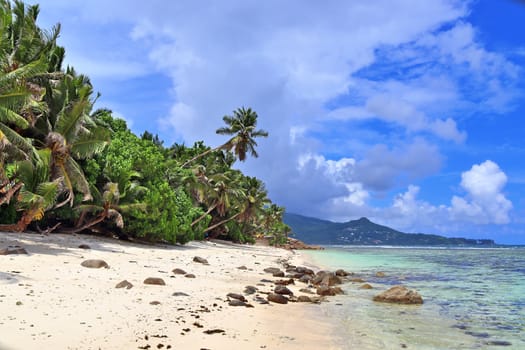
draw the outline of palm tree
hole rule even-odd
[[[90,228],[101,222],[109,219],[113,221],[118,228],[124,228],[124,221],[121,212],[128,212],[133,209],[137,209],[143,211],[146,209],[146,205],[142,203],[137,203],[133,202],[136,193],[145,189],[129,178],[126,184],[121,183],[109,182],[104,186],[104,191],[98,204],[91,204],[79,205],[76,210],[81,211],[81,215],[76,227],[70,230],[64,232],[73,233],[80,232]],[[87,213],[97,214],[85,223],[84,220]],[[128,196],[131,201],[124,201]],[[121,191],[124,185],[124,192]]]
[[[196,167],[196,180],[192,185],[194,196],[199,204],[203,204],[207,206],[207,211],[197,218],[191,223],[191,227],[193,227],[215,210],[217,215],[220,217],[224,217],[231,205],[232,198],[234,198],[239,195],[239,190],[234,184],[233,176],[234,175],[232,171],[221,173],[213,174],[208,177],[205,172],[205,168],[201,167]]]
[[[227,135],[235,135],[225,143],[213,149],[209,149],[185,162],[181,167],[184,167],[196,160],[212,152],[220,150],[226,150],[231,151],[231,149],[240,161],[244,161],[248,152],[254,157],[258,157],[256,150],[257,143],[254,138],[259,137],[267,137],[269,132],[262,130],[256,130],[258,114],[250,108],[247,109],[243,107],[234,111],[232,116],[224,116],[223,119],[227,126],[216,130],[216,134]]]
[[[209,232],[233,220],[237,220],[242,223],[244,229],[246,223],[253,222],[259,213],[268,202],[267,194],[261,181],[253,177],[242,177],[237,184],[241,188],[236,193],[234,209],[236,213],[226,219],[212,225],[203,231],[205,232]]]
[[[33,221],[42,219],[45,211],[51,209],[56,202],[59,186],[58,181],[49,181],[49,174],[51,158],[51,152],[48,150],[39,150],[37,159],[25,160],[16,163],[16,177],[19,181],[16,185],[19,189],[16,206],[19,211],[22,211],[22,216],[16,224],[10,225],[0,225],[0,230],[20,232],[25,231],[28,225]]]
[[[77,75],[73,69],[68,68],[64,76],[53,89],[47,91],[45,98],[49,110],[35,124],[32,131],[40,142],[39,146],[51,150],[51,180],[60,179],[61,186],[60,190],[67,196],[62,202],[56,205],[57,208],[66,204],[73,204],[75,189],[82,193],[84,201],[92,199],[88,183],[80,166],[77,162],[78,159],[86,159],[102,151],[109,141],[109,131],[95,123],[90,115],[94,101],[91,97],[93,91],[92,86],[88,78],[82,75]]]

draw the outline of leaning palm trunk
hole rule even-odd
[[[222,149],[227,149],[230,141],[218,147],[211,149],[209,149],[195,156],[189,160],[184,163],[183,163],[181,167],[184,168],[195,161],[196,160],[209,154],[213,152],[218,151]]]
[[[26,231],[29,225],[35,218],[35,217],[39,216],[41,212],[40,208],[29,209],[24,211],[22,216],[16,224],[0,225],[0,231],[17,232],[21,232]]]
[[[231,217],[213,225],[204,230],[203,233],[209,232],[210,231],[230,221],[235,219],[243,213],[241,212],[239,212]]]
[[[190,226],[192,227],[202,220],[209,214],[217,207],[217,204],[216,204],[211,207],[203,214],[198,218],[193,221]]]
[[[95,217],[90,221],[81,226],[79,226],[69,230],[65,230],[64,232],[69,233],[77,233],[90,228],[104,221],[104,220],[114,218],[117,226],[117,227],[122,228],[123,226],[123,222],[121,214],[116,210],[111,208],[109,203],[105,203],[102,211]]]
[[[5,203],[9,203],[11,199],[14,195],[23,185],[23,183],[19,182],[13,185],[8,188],[11,184],[9,180],[0,184],[0,205],[4,204]]]

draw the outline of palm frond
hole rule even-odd
[[[88,133],[80,134],[71,146],[71,152],[73,156],[79,159],[89,158],[98,153],[99,153],[106,147],[110,140],[110,134],[108,130],[99,127],[95,128]]]
[[[0,124],[0,130],[4,135],[7,140],[16,147],[25,153],[26,157],[30,155],[35,152],[35,150],[30,140],[23,137],[12,129],[1,123]]]
[[[18,127],[23,129],[28,128],[29,124],[26,119],[11,109],[2,104],[1,106],[0,104],[0,121],[1,123],[12,124]],[[0,98],[0,103],[2,103],[1,99],[1,95]]]
[[[16,69],[6,73],[0,75],[0,89],[5,87],[14,85],[18,81],[32,77],[37,75],[46,73],[47,69],[47,65],[44,59],[42,58],[38,60],[22,66]]]
[[[72,185],[80,192],[84,195],[83,201],[93,200],[89,189],[89,185],[81,168],[77,162],[71,157],[67,159],[66,164],[67,172],[71,181]]]
[[[52,207],[56,202],[59,187],[57,182],[46,182],[40,183],[37,187],[36,192],[43,200],[42,205],[44,209],[48,209]]]

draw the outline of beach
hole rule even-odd
[[[25,249],[27,254],[0,255],[0,350],[34,349],[304,349],[339,349],[335,329],[317,303],[260,304],[253,299],[257,296],[266,299],[266,293],[271,291],[274,285],[261,279],[276,280],[262,270],[268,267],[281,267],[279,261],[286,260],[297,266],[308,264],[300,253],[264,246],[240,245],[217,241],[194,242],[181,246],[139,244],[85,235],[9,233],[0,233],[0,249],[15,246]],[[229,305],[227,293],[242,294],[248,284],[259,290],[246,298],[251,307]],[[103,260],[109,267],[91,268],[81,265],[87,260]],[[161,279],[164,284],[144,284],[147,278]],[[304,284],[287,286],[297,295]],[[122,281],[128,281],[133,287],[115,288]],[[193,261],[195,257],[206,259],[208,264]],[[185,274],[175,274],[173,269],[182,269]]]

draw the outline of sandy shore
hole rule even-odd
[[[301,255],[279,249],[257,246],[241,246],[215,242],[193,242],[185,246],[147,246],[89,236],[56,234],[48,235],[0,233],[0,249],[15,245],[25,248],[29,254],[0,255],[0,350],[37,349],[300,349],[338,349],[333,327],[322,313],[319,305],[302,303],[260,305],[250,296],[246,296],[253,308],[228,306],[226,293],[242,293],[246,285],[256,286],[262,292],[271,290],[272,283],[259,284],[261,279],[272,279],[271,275],[263,272],[265,267],[280,267],[277,261],[284,258],[297,265],[304,265]],[[87,259],[102,259],[109,264],[109,268],[87,268],[80,265]],[[146,285],[142,282],[149,277],[163,278],[166,285]],[[131,289],[114,287],[124,279],[134,284]],[[176,267],[196,276],[191,278],[172,273]],[[192,262],[195,255],[207,259],[209,265]],[[223,330],[223,333],[205,334],[206,330]],[[301,286],[290,286],[292,290],[296,293]],[[78,248],[85,243],[90,249]],[[188,295],[173,295],[178,292]]]

